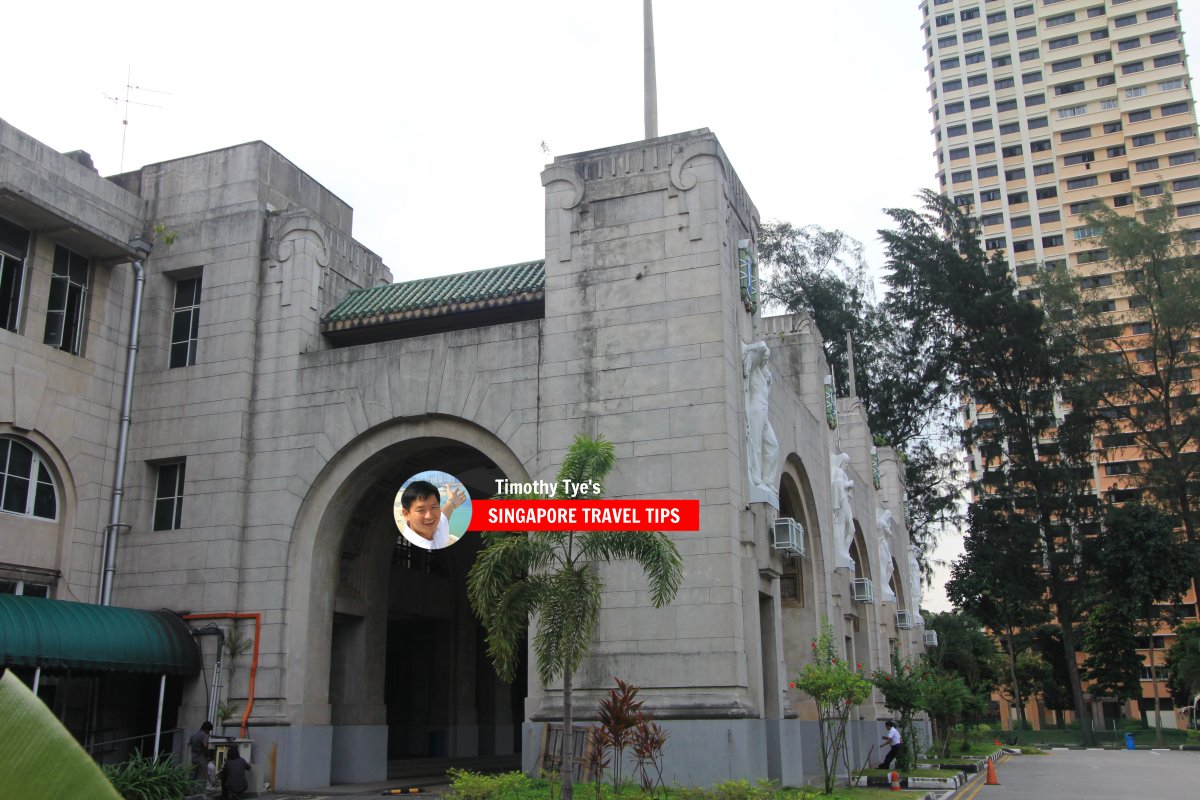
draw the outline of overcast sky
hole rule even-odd
[[[113,174],[126,169],[260,138],[354,207],[354,237],[381,256],[397,280],[493,266],[544,257],[542,166],[558,155],[643,139],[641,0],[466,0],[462,2],[172,3],[15,3],[6,8],[5,77],[0,86],[0,117],[58,151],[88,150],[102,175]],[[882,268],[882,250],[874,232],[888,223],[882,208],[911,205],[917,189],[934,186],[935,167],[920,13],[917,0],[861,0],[855,3],[808,0],[655,0],[660,134],[706,127],[715,132],[764,219],[839,228],[864,241],[872,268]],[[129,69],[135,86],[129,108],[126,130],[124,103]],[[937,607],[943,578],[925,597]],[[1182,0],[1185,21],[1200,0]]]

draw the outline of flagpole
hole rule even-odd
[[[644,16],[644,71],[645,139],[652,139],[658,137],[657,102],[655,58],[653,23],[652,0],[643,0]]]

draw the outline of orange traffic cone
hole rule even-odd
[[[999,738],[994,738],[994,746],[999,747],[1000,747],[1000,743],[998,739]]]
[[[985,785],[1000,785],[996,772],[994,764],[994,759],[989,758],[988,761]]]
[[[890,781],[890,789],[893,791],[901,791],[900,777],[898,771],[891,771],[888,776]]]

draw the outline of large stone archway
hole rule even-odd
[[[475,424],[451,417],[429,416],[379,425],[354,439],[332,458],[314,482],[299,510],[289,546],[287,589],[286,661],[283,673],[283,695],[288,698],[288,752],[309,754],[303,764],[279,765],[280,777],[295,785],[386,779],[390,729],[396,727],[385,706],[386,663],[406,656],[405,646],[387,638],[398,603],[417,609],[411,618],[432,619],[443,616],[450,635],[441,637],[439,664],[455,665],[459,646],[475,653],[477,635],[460,584],[479,544],[463,541],[439,555],[438,569],[459,584],[456,590],[442,588],[447,600],[422,610],[418,591],[398,591],[390,579],[397,530],[390,514],[395,492],[409,475],[427,469],[441,469],[458,475],[477,497],[494,492],[494,477],[528,480],[524,465],[504,443]],[[478,754],[478,733],[464,738],[453,733],[425,755]],[[425,561],[414,576],[430,573]],[[412,656],[434,657],[426,651]],[[326,764],[318,753],[330,754]],[[515,709],[518,723],[523,709]]]

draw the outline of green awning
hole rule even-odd
[[[186,623],[170,610],[150,611],[0,594],[0,666],[40,668],[47,671],[136,672],[192,676],[200,670],[200,651]]]

